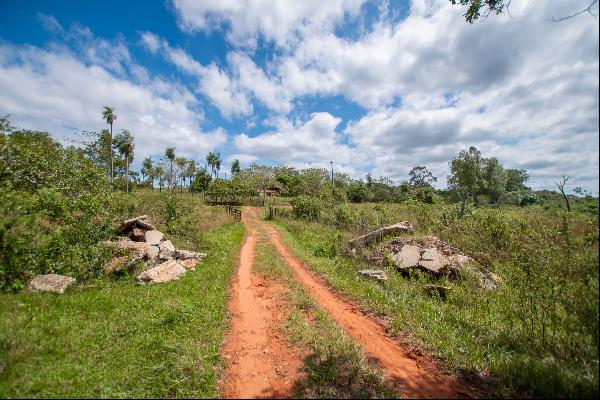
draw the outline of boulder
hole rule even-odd
[[[197,260],[192,258],[190,258],[186,259],[179,260],[177,261],[187,269],[194,270],[198,262]]]
[[[361,270],[357,273],[362,276],[376,279],[379,281],[384,282],[388,279],[384,271],[382,270],[366,269],[368,270]]]
[[[146,257],[150,246],[145,242],[136,242],[124,239],[117,242],[116,247],[119,250],[130,250],[132,254],[136,253],[142,258]]]
[[[412,245],[404,245],[398,253],[392,255],[392,259],[394,263],[399,270],[417,267],[421,258],[420,249],[418,246]]]
[[[171,241],[167,240],[160,242],[158,246],[159,248],[159,256],[161,260],[167,260],[173,258],[175,255],[175,248]]]
[[[446,268],[449,264],[449,260],[445,256],[439,252],[437,248],[429,248],[421,255],[421,259],[419,262],[419,266],[435,274],[440,274],[444,273]]]
[[[150,245],[157,245],[162,241],[164,240],[164,234],[158,230],[154,229],[155,230],[150,230],[145,232],[145,238],[146,242]]]
[[[48,274],[46,275],[38,275],[33,278],[28,284],[29,289],[33,291],[64,293],[65,289],[77,280],[74,278],[56,274]]]
[[[399,223],[385,227],[379,229],[368,233],[364,235],[351,239],[348,243],[348,248],[351,253],[355,252],[357,248],[367,246],[374,241],[382,238],[388,235],[397,235],[403,233],[412,232],[413,228],[411,223],[407,221],[404,221]]]
[[[163,263],[140,274],[137,278],[138,282],[143,284],[146,283],[158,283],[165,282],[178,279],[182,275],[186,272],[186,268],[179,262],[176,260],[170,260]]]
[[[152,230],[157,229],[147,221],[147,215],[143,215],[138,217],[137,217],[126,220],[118,227],[117,232],[121,234],[127,232],[135,227],[141,228],[145,230]]]
[[[177,258],[183,260],[192,259],[200,261],[207,255],[205,253],[201,253],[185,250],[175,250],[175,258]]]
[[[145,231],[139,228],[136,227],[131,230],[129,236],[133,241],[138,242],[142,242],[146,241],[145,232]]]
[[[155,245],[149,245],[147,252],[147,256],[148,260],[152,261],[156,261],[159,257],[159,247]]]

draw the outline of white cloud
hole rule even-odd
[[[147,32],[143,32],[141,35],[142,44],[148,48],[152,53],[162,52],[165,58],[180,70],[197,78],[197,85],[196,90],[206,96],[213,105],[218,108],[221,113],[224,117],[229,118],[236,116],[246,116],[252,113],[253,109],[246,92],[242,90],[238,81],[230,78],[228,74],[217,66],[214,62],[206,67],[194,59],[182,49],[172,47],[166,42],[153,33]]]
[[[281,47],[285,47],[295,44],[304,36],[329,30],[342,18],[347,14],[355,15],[359,10],[363,0],[330,0],[326,1],[314,0],[292,1],[281,0],[277,1],[269,0],[245,1],[229,0],[213,1],[173,0],[173,5],[181,27],[187,31],[209,31],[227,29],[227,36],[230,42],[237,46],[253,48],[260,37]]]
[[[290,100],[306,95],[342,95],[370,110],[362,119],[350,123],[346,131],[351,139],[351,148],[361,154],[370,154],[374,161],[374,172],[389,175],[396,180],[404,179],[410,168],[417,164],[431,164],[442,179],[447,173],[447,161],[462,148],[475,144],[488,156],[497,156],[509,167],[524,167],[530,171],[532,186],[552,188],[552,181],[564,174],[573,175],[573,183],[598,191],[598,19],[583,15],[562,23],[552,23],[552,17],[571,14],[578,6],[568,2],[514,1],[511,5],[511,15],[491,15],[486,21],[469,25],[464,20],[463,9],[442,0],[431,2],[413,2],[410,15],[398,24],[379,23],[369,32],[354,40],[338,37],[330,27],[313,35],[307,34],[270,63],[270,82]],[[333,146],[330,154],[337,155],[338,147]],[[269,133],[263,135],[272,141],[276,138]],[[259,27],[254,34],[264,34]]]
[[[107,127],[100,117],[104,105],[114,105],[118,118],[114,129],[126,128],[134,134],[136,141],[136,154],[138,159],[153,154],[158,155],[163,153],[165,146],[175,146],[180,155],[203,157],[205,153],[225,143],[228,137],[222,129],[203,133],[199,126],[202,114],[194,97],[183,87],[159,80],[154,80],[141,84],[117,77],[103,67],[92,63],[88,65],[71,52],[63,48],[45,50],[32,46],[14,46],[0,43],[0,114],[10,113],[13,124],[19,127],[30,129],[47,130],[63,139],[72,138],[74,133],[83,130],[99,130]]]
[[[273,123],[275,129],[255,137],[250,137],[244,133],[234,137],[234,144],[238,152],[236,156],[240,158],[267,160],[281,160],[290,166],[303,167],[311,166],[320,167],[328,167],[333,156],[335,162],[354,172],[353,163],[359,165],[362,158],[351,147],[344,143],[341,135],[335,131],[341,120],[325,112],[311,114],[309,120],[291,122],[284,118],[277,118]]]

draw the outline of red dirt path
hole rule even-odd
[[[222,396],[228,398],[278,398],[291,396],[294,382],[301,377],[300,369],[304,355],[288,346],[288,340],[281,330],[289,312],[286,302],[282,300],[287,298],[287,289],[277,281],[266,280],[252,272],[255,253],[255,244],[260,234],[247,217],[243,216],[243,221],[249,234],[241,250],[237,276],[232,288],[229,309],[231,316],[230,328],[226,336],[223,350],[224,356],[228,363],[221,385]]]
[[[258,220],[255,209],[244,209],[245,214],[258,221],[266,230],[271,241],[279,253],[292,270],[294,276],[323,309],[355,340],[360,344],[364,351],[384,369],[387,382],[399,389],[404,397],[419,398],[436,398],[481,397],[480,393],[462,382],[456,377],[441,374],[435,364],[425,357],[416,355],[401,347],[399,343],[390,337],[382,325],[349,303],[341,299],[337,296],[294,256],[288,247],[284,244],[278,231],[264,222]]]

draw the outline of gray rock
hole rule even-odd
[[[157,229],[147,221],[147,215],[137,217],[126,220],[121,224],[117,230],[118,233],[124,233],[129,231],[135,227],[143,228],[145,230],[152,230]]]
[[[185,250],[176,250],[175,253],[175,258],[182,259],[182,260],[191,259],[197,260],[199,261],[203,259],[206,255],[205,253],[201,253]]]
[[[147,253],[150,247],[146,242],[136,242],[129,240],[124,239],[117,242],[116,247],[119,250],[130,250],[130,253],[134,254],[135,252],[141,258],[147,257]]]
[[[165,260],[167,260],[173,258],[175,254],[175,248],[171,241],[167,240],[166,240],[159,243],[159,255],[160,259]]]
[[[379,281],[385,282],[388,279],[384,271],[380,270],[366,269],[368,270],[361,270],[357,273],[362,276],[376,279]]]
[[[150,230],[146,232],[145,236],[146,242],[150,245],[157,245],[162,241],[164,240],[164,234],[158,230],[154,229],[155,230]]]
[[[74,278],[56,274],[48,274],[46,275],[38,275],[33,278],[28,284],[29,289],[33,291],[64,293],[65,289],[77,280]]]
[[[440,253],[437,248],[429,248],[421,255],[421,259],[418,265],[427,270],[436,274],[444,273],[444,269],[449,265],[449,260]]]
[[[159,257],[159,253],[160,251],[158,246],[154,245],[150,245],[148,248],[147,252],[147,256],[148,260],[152,261],[156,261]]]
[[[417,267],[421,258],[420,249],[418,246],[412,245],[404,245],[399,253],[392,255],[392,259],[399,270],[400,269],[405,269],[410,268]]]
[[[366,246],[373,242],[373,241],[381,239],[385,236],[393,234],[396,235],[408,232],[412,232],[413,228],[411,223],[407,221],[404,221],[399,223],[385,227],[379,229],[368,233],[364,235],[351,239],[348,243],[348,248],[350,252],[355,249]]]
[[[178,279],[182,275],[186,273],[186,268],[182,265],[176,260],[169,260],[155,267],[143,272],[137,277],[138,283],[158,283],[165,282]]]

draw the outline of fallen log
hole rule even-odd
[[[381,228],[358,237],[351,239],[348,243],[348,248],[351,253],[355,253],[357,249],[367,246],[376,240],[380,240],[384,237],[390,235],[397,235],[403,233],[408,233],[413,232],[413,228],[411,223],[407,221],[403,221],[396,224]]]

